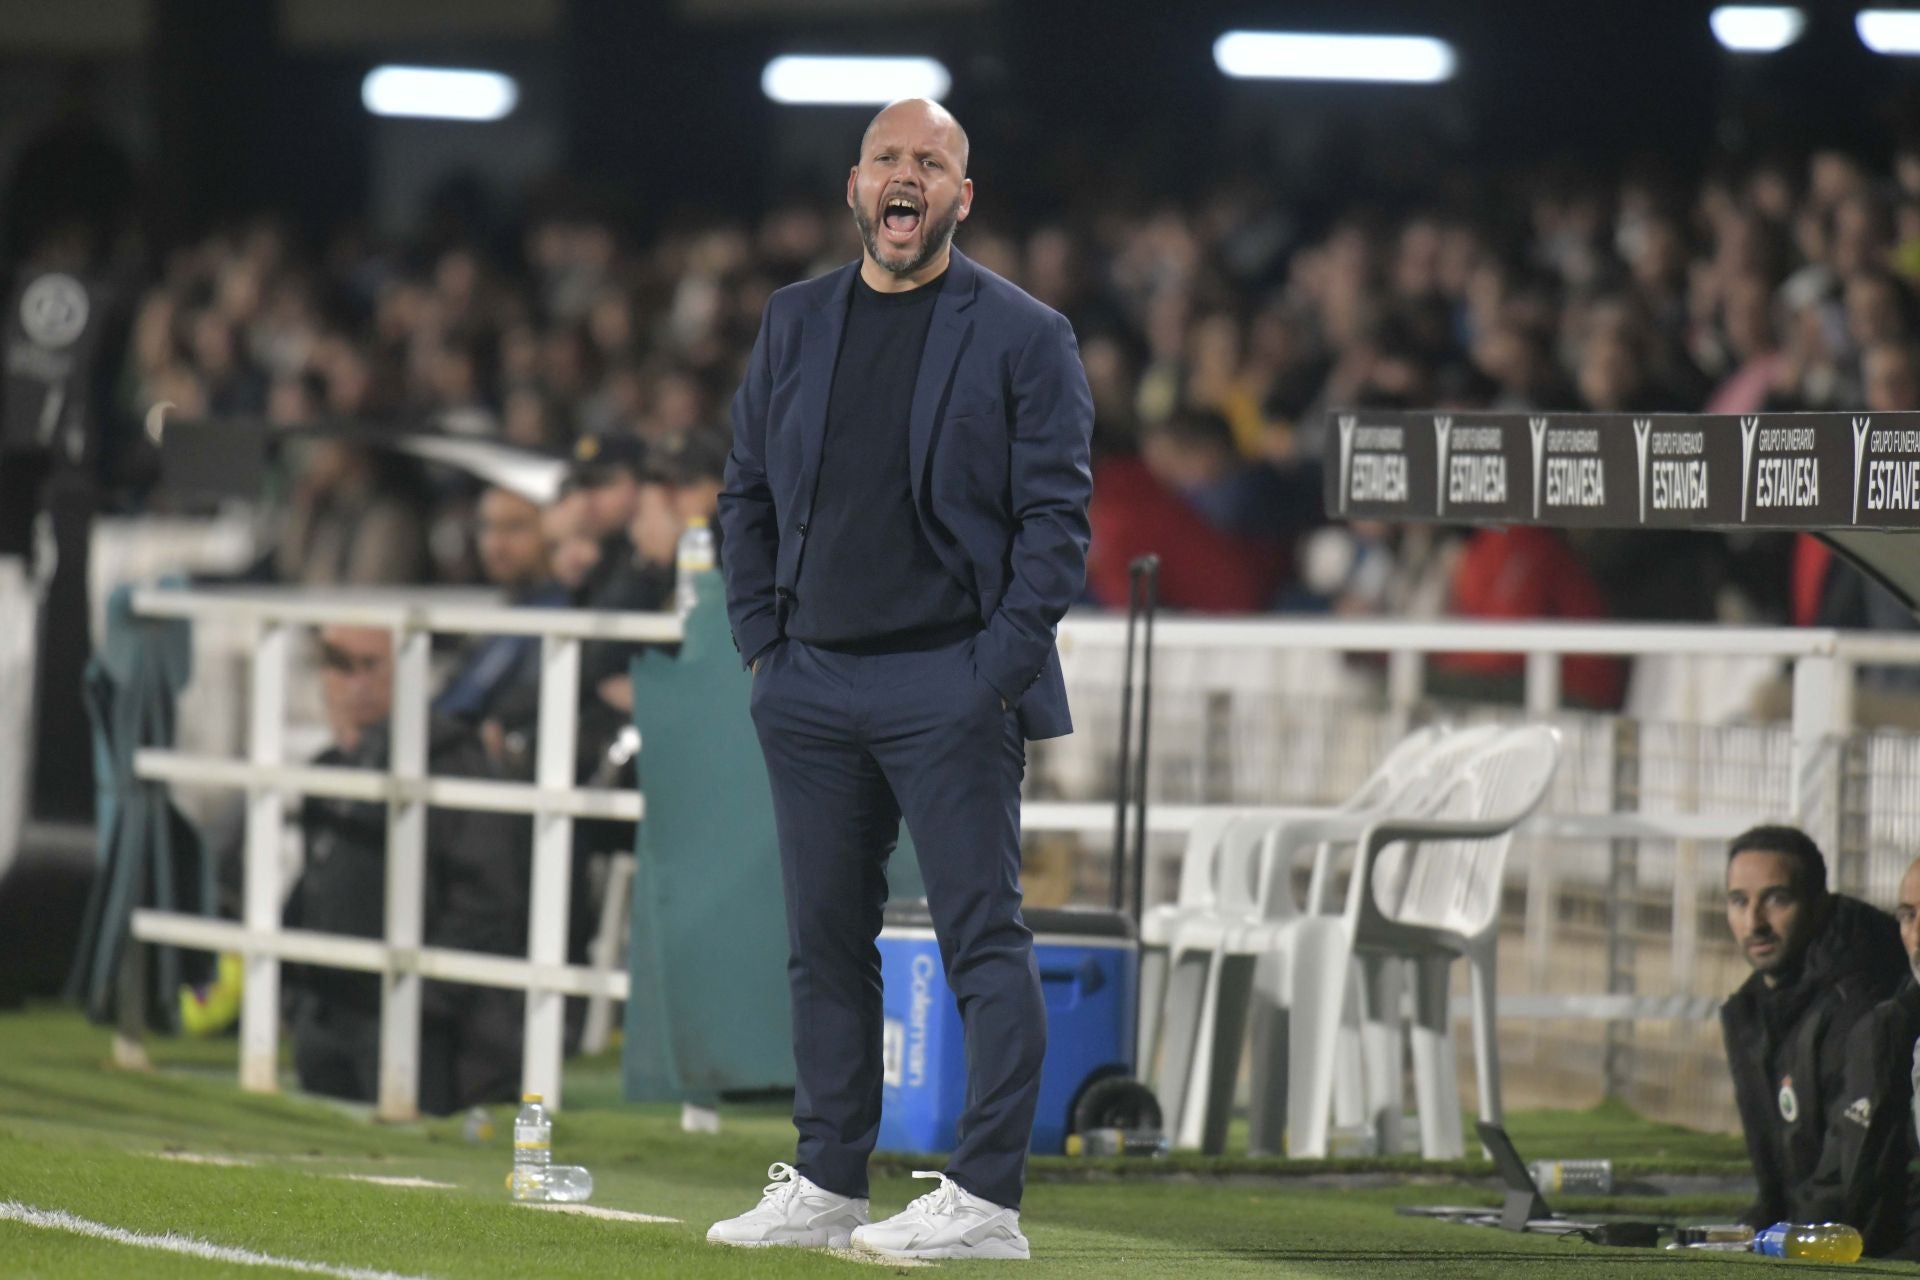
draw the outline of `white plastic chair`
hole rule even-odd
[[[1176,1146],[1200,1147],[1217,1153],[1224,1144],[1224,1120],[1210,1143],[1199,1131],[1209,1113],[1204,1096],[1217,1040],[1237,1045],[1243,1021],[1219,1028],[1212,1013],[1220,1003],[1220,971],[1215,959],[1224,938],[1251,921],[1258,907],[1254,891],[1261,850],[1271,830],[1271,821],[1242,813],[1228,818],[1212,858],[1212,894],[1208,910],[1189,913],[1179,920],[1165,949],[1167,971],[1159,1014],[1160,1054],[1151,1082]]]
[[[1179,881],[1174,902],[1156,905],[1145,912],[1141,921],[1139,971],[1140,991],[1135,1063],[1137,1078],[1150,1081],[1156,1078],[1154,1060],[1159,1044],[1161,1015],[1168,982],[1168,948],[1182,920],[1212,910],[1215,899],[1215,862],[1221,838],[1235,815],[1224,810],[1202,816],[1190,829],[1181,857]]]
[[[1230,935],[1223,948],[1223,963],[1236,968],[1254,956],[1250,1008],[1251,1076],[1249,1154],[1281,1154],[1285,1149],[1291,1032],[1290,1009],[1294,967],[1292,941],[1301,912],[1294,899],[1291,874],[1306,848],[1314,851],[1306,902],[1322,901],[1339,849],[1354,843],[1378,816],[1422,814],[1436,803],[1462,761],[1494,740],[1503,730],[1493,725],[1409,735],[1348,807],[1320,818],[1284,818],[1272,832],[1260,887],[1257,922]],[[1391,975],[1363,974],[1357,961],[1356,973],[1337,1034],[1333,1121],[1345,1130],[1367,1129],[1378,1138],[1380,1151],[1399,1151],[1404,1088],[1397,1064],[1402,1058],[1397,1017],[1381,1018],[1381,1010],[1396,1007]],[[1236,982],[1221,985],[1237,996]]]
[[[1293,915],[1291,869],[1298,843],[1279,842],[1279,833],[1361,823],[1426,772],[1430,754],[1450,736],[1440,728],[1421,728],[1400,741],[1349,800],[1338,807],[1254,811],[1232,822],[1216,846],[1210,877],[1211,893],[1174,922],[1167,946],[1170,977],[1148,991],[1160,997],[1161,1012],[1154,1016],[1153,1032],[1162,1042],[1160,1066],[1151,1079],[1173,1130],[1173,1144],[1218,1154],[1223,1148],[1254,975],[1252,958],[1238,940],[1261,919],[1278,920]],[[1191,868],[1183,866],[1183,886]],[[1272,1034],[1263,1022],[1262,1035]]]
[[[1560,735],[1551,728],[1532,726],[1506,731],[1468,757],[1420,816],[1382,815],[1359,838],[1343,911],[1327,914],[1316,896],[1290,932],[1292,993],[1288,1112],[1290,1151],[1295,1156],[1324,1156],[1338,1060],[1338,1033],[1347,1005],[1355,955],[1411,960],[1415,970],[1415,1018],[1410,1030],[1422,1153],[1427,1158],[1458,1158],[1464,1152],[1451,1033],[1449,982],[1452,961],[1464,958],[1470,966],[1477,1083],[1481,1118],[1498,1124],[1501,1115],[1495,1008],[1495,956],[1503,875],[1514,828],[1541,803],[1558,763]],[[1384,850],[1403,842],[1408,848],[1400,858],[1383,857]]]

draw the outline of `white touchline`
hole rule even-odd
[[[521,1207],[598,1218],[606,1220],[656,1224],[679,1224],[682,1219],[575,1203],[531,1202],[517,1202]]]
[[[15,1201],[0,1201],[0,1221],[13,1221],[36,1227],[65,1231],[130,1246],[153,1249],[239,1265],[267,1266],[348,1280],[426,1280],[398,1273],[273,1256],[247,1249],[218,1245],[170,1232],[160,1236],[108,1226],[64,1211],[41,1209]]]

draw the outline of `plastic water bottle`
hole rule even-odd
[[[1859,1259],[1863,1251],[1862,1237],[1854,1227],[1843,1223],[1797,1224],[1778,1222],[1759,1233],[1753,1243],[1753,1251],[1769,1257],[1851,1264]]]
[[[567,1203],[587,1201],[592,1192],[593,1180],[589,1171],[582,1166],[570,1165],[561,1166],[555,1165],[547,1170],[546,1199],[552,1202]]]
[[[529,1202],[580,1202],[590,1197],[593,1184],[590,1172],[582,1166],[551,1165],[551,1119],[540,1094],[523,1094],[523,1105],[516,1118],[514,1128],[514,1163],[506,1182],[514,1200]]]
[[[532,1203],[574,1203],[586,1201],[592,1193],[593,1180],[589,1171],[582,1166],[550,1165],[544,1168],[518,1167],[509,1174],[507,1184],[515,1200]]]
[[[1703,1249],[1729,1251],[1752,1251],[1755,1234],[1753,1228],[1741,1223],[1719,1223],[1676,1227],[1674,1240],[1667,1248],[1676,1250],[1685,1249]]]
[[[1611,1161],[1606,1159],[1535,1161],[1527,1167],[1540,1194],[1609,1195],[1613,1193],[1613,1173]]]
[[[515,1200],[546,1200],[546,1176],[551,1160],[551,1121],[540,1093],[523,1094],[523,1104],[514,1122],[513,1163],[510,1184]]]
[[[705,517],[691,517],[678,541],[676,551],[676,580],[675,603],[678,614],[684,619],[697,603],[696,576],[715,569],[715,550],[712,532]]]
[[[475,1105],[465,1114],[463,1125],[463,1135],[466,1142],[478,1145],[489,1142],[494,1138],[495,1132],[494,1122],[484,1106]]]

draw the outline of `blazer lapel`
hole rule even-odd
[[[829,298],[804,316],[800,352],[801,374],[798,399],[801,475],[797,492],[805,503],[814,491],[823,448],[830,392],[844,327],[853,277],[858,268],[857,262],[842,269]]]
[[[972,305],[977,280],[975,266],[955,248],[929,328],[915,386],[909,419],[910,479],[915,502],[924,509],[925,501],[922,491],[935,420],[949,387],[971,323],[966,311]]]

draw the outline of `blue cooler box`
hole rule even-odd
[[[1137,1004],[1137,951],[1131,919],[1119,912],[1087,909],[1027,909],[1022,914],[1033,934],[1050,1029],[1031,1148],[1037,1155],[1062,1153],[1073,1107],[1085,1085],[1105,1076],[1131,1074]],[[878,1147],[901,1152],[949,1152],[957,1145],[957,1125],[966,1101],[966,1061],[963,1028],[924,900],[888,905],[879,944],[884,985],[884,1097]]]

